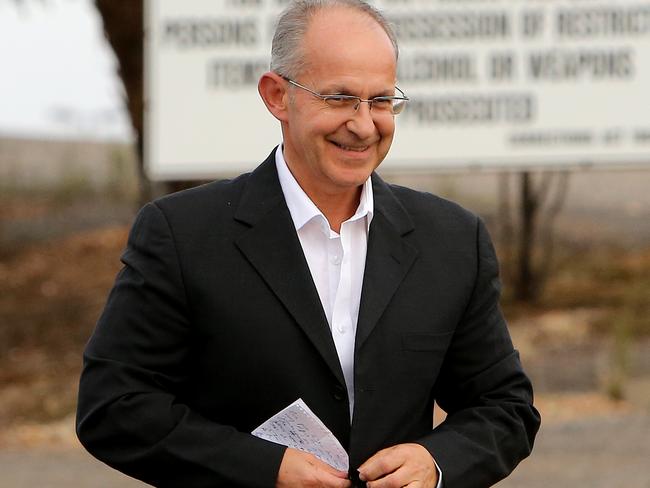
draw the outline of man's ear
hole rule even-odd
[[[287,84],[281,76],[273,72],[267,72],[262,75],[258,83],[258,91],[268,110],[275,118],[281,121],[286,121],[288,116],[287,114],[288,102]]]

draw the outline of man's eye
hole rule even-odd
[[[376,108],[382,110],[391,110],[393,106],[393,99],[389,98],[385,98],[377,97],[372,100],[373,109],[374,108]]]
[[[325,98],[327,103],[333,106],[339,106],[348,105],[356,103],[356,98],[352,97],[341,95],[342,96],[332,95]]]

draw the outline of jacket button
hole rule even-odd
[[[346,397],[346,392],[345,388],[338,384],[334,386],[333,397],[333,398],[338,401],[343,401]]]

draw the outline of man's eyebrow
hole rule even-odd
[[[393,88],[385,90],[371,97],[372,98],[381,97],[385,97],[396,96],[396,91],[394,87]]]
[[[346,95],[359,96],[354,91],[347,88],[343,85],[331,85],[320,92],[321,94],[326,95]],[[389,96],[394,96],[395,92],[395,88],[391,87],[383,90],[374,94],[369,97],[371,98]]]
[[[344,86],[342,85],[331,85],[321,90],[322,95],[323,94],[352,94],[351,91]]]

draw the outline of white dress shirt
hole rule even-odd
[[[326,218],[302,189],[290,171],[284,159],[282,150],[278,149],[276,153],[276,165],[280,183],[314,283],[330,327],[345,380],[350,406],[350,419],[352,419],[354,404],[354,346],[366,257],[368,231],[373,213],[373,195],[370,178],[363,185],[359,205],[354,215],[340,226],[340,234],[332,230]]]
[[[282,190],[301,244],[313,280],[330,327],[346,383],[350,410],[350,421],[352,420],[354,407],[354,352],[356,331],[365,266],[368,234],[374,210],[373,192],[370,177],[363,185],[360,201],[355,214],[341,225],[340,234],[332,230],[326,218],[302,189],[289,169],[283,156],[282,145],[276,151],[276,166]],[[442,488],[442,472],[434,460],[438,476],[437,488]]]

